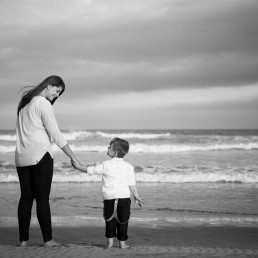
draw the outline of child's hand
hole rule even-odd
[[[144,203],[141,198],[137,197],[139,198],[135,198],[135,206],[137,203],[140,207],[141,209],[142,207],[142,206]]]

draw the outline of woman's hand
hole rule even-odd
[[[71,158],[71,163],[72,165],[75,164],[81,165],[81,163],[74,157],[75,158]]]
[[[86,172],[87,174],[87,167],[84,167],[81,163],[80,164],[78,160],[74,161],[71,160],[71,164],[74,168],[79,170],[83,172]]]

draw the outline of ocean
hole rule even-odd
[[[70,146],[80,161],[85,164],[89,164],[103,161],[110,158],[106,154],[109,143],[114,137],[122,137],[130,142],[130,153],[124,158],[134,166],[135,170],[138,191],[145,203],[143,209],[132,206],[131,223],[159,227],[179,225],[229,225],[258,227],[258,221],[258,130],[78,130],[68,131],[62,131]],[[83,225],[88,223],[103,224],[102,211],[101,180],[100,176],[90,176],[80,172],[71,167],[69,158],[53,144],[55,160],[54,174],[50,200],[52,215],[52,224],[57,225]],[[16,141],[15,130],[1,130],[0,138],[0,226],[17,225],[17,208],[20,192],[14,161],[15,139]],[[32,221],[32,225],[37,225],[37,221],[34,206]]]

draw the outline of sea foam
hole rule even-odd
[[[236,171],[206,172],[196,171],[189,172],[183,171],[174,173],[162,172],[156,172],[154,167],[153,170],[147,169],[142,172],[136,173],[136,181],[146,183],[172,183],[176,184],[181,183],[245,183],[258,183],[258,174],[253,172],[241,171],[240,172]],[[102,181],[101,176],[97,175],[91,176],[87,174],[76,171],[72,168],[66,169],[60,169],[60,173],[58,168],[54,171],[53,182],[60,183],[75,183],[94,182],[98,182]],[[17,174],[13,168],[12,170],[7,173],[0,173],[0,183],[17,183],[18,179]]]
[[[1,135],[0,133],[0,141],[16,141],[16,135]]]
[[[163,144],[145,144],[138,143],[130,145],[130,152],[133,153],[181,153],[185,152],[212,151],[235,150],[258,150],[258,143],[250,143],[228,144],[222,144],[200,145],[195,145]],[[107,145],[82,145],[70,144],[71,149],[75,152],[93,152],[102,153],[107,151]],[[15,145],[11,145],[7,146],[3,145],[0,145],[0,152],[4,153],[15,152]],[[62,151],[54,143],[52,147],[53,152],[57,152]]]

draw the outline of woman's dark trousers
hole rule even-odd
[[[53,160],[48,151],[41,160],[35,165],[24,167],[17,167],[17,170],[20,183],[21,195],[18,207],[19,236],[20,241],[25,241],[29,240],[29,230],[31,218],[31,212],[34,199],[36,200],[36,208],[37,216],[43,236],[44,242],[46,242],[52,239],[51,212],[50,213],[49,197],[50,193],[53,174]]]

